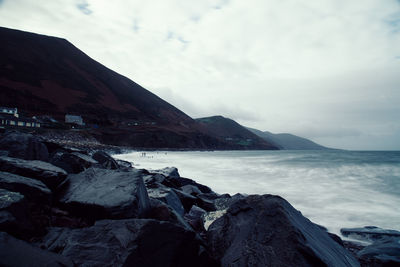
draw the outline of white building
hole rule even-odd
[[[65,122],[68,123],[74,123],[78,125],[83,126],[85,125],[81,116],[66,114],[65,117]]]

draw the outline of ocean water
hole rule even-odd
[[[216,193],[273,194],[282,196],[312,221],[326,227],[331,232],[340,234],[340,228],[347,227],[361,227],[371,225],[389,229],[400,230],[400,151],[384,151],[380,152],[354,151],[227,151],[205,152],[147,152],[145,157],[141,152],[113,155],[117,158],[133,162],[136,168],[157,169],[169,166],[177,167],[181,176],[193,179],[212,188]]]

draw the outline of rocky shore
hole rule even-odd
[[[314,224],[281,197],[272,195],[221,195],[212,191],[209,187],[180,176],[177,168],[169,167],[159,170],[136,169],[128,162],[116,160],[104,151],[91,149],[73,148],[59,142],[52,142],[26,133],[8,132],[0,136],[0,266],[398,266],[400,262],[400,232],[372,227],[349,229],[342,229],[342,234],[364,241],[359,243],[344,242],[337,236],[328,232],[324,227]]]

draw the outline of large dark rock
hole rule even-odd
[[[180,178],[180,175],[177,168],[175,167],[167,167],[162,169],[156,170],[150,170],[150,173],[153,174],[161,174],[166,177],[171,178]]]
[[[7,156],[14,157],[29,160],[38,160],[47,161],[49,154],[46,146],[39,138],[29,134],[18,132],[13,132],[6,133],[0,140],[0,150],[5,150],[9,152]]]
[[[384,229],[374,226],[366,226],[362,228],[342,228],[341,231],[342,235],[346,237],[367,241],[374,241],[387,237],[398,237],[400,240],[400,232],[395,230]]]
[[[14,158],[6,157],[0,157],[0,171],[8,172],[12,173],[26,177],[36,179],[42,182],[52,190],[53,190],[66,179],[67,174],[64,170],[49,163],[41,161],[35,160],[32,161]]]
[[[49,233],[45,238],[42,246],[47,247],[50,251],[54,251],[73,260],[76,265],[81,266],[198,266],[208,266],[200,256],[200,242],[196,238],[196,234],[177,225],[166,222],[162,222],[150,219],[127,219],[125,220],[109,220],[97,221],[95,225],[91,227],[80,229],[65,229],[60,228],[50,229]]]
[[[161,201],[172,207],[180,216],[183,216],[185,211],[183,206],[179,198],[173,189],[166,187],[161,184],[158,184],[158,187],[147,188],[148,193],[149,197],[160,200]]]
[[[205,231],[204,224],[203,216],[205,216],[206,212],[206,211],[194,205],[187,214],[185,214],[184,218],[191,226],[194,230],[198,232],[202,232]]]
[[[54,267],[58,266],[62,267],[73,266],[75,265],[68,259],[63,256],[34,247],[28,243],[17,239],[3,232],[0,232],[0,266],[26,267],[27,266],[43,266]]]
[[[115,159],[105,152],[101,151],[98,151],[94,153],[92,157],[101,164],[104,168],[109,169],[118,169],[119,167],[119,166]]]
[[[176,194],[180,200],[184,208],[185,212],[189,212],[193,205],[195,205],[197,202],[198,201],[197,198],[180,190],[176,189],[173,189]]]
[[[93,219],[106,218],[129,218],[141,216],[149,209],[149,199],[142,177],[142,172],[139,170],[125,171],[94,168],[90,168],[85,171],[78,174],[73,174],[69,175],[65,187],[62,191],[59,201],[71,212],[78,215],[92,217]]]
[[[38,180],[33,179],[5,172],[0,172],[0,188],[7,189],[7,190],[20,193],[26,197],[31,201],[42,203],[49,203],[51,199],[51,192],[45,184]]]
[[[400,266],[400,237],[385,237],[376,241],[371,245],[364,248],[357,253],[357,257],[359,258],[361,262],[372,263],[379,266]]]
[[[208,229],[208,237],[210,250],[215,258],[220,260],[222,266],[359,266],[358,262],[348,251],[333,240],[326,232],[303,216],[285,200],[279,196],[266,195],[260,196],[254,194],[232,204],[225,215],[215,221]]]
[[[66,172],[71,173],[75,173],[73,174],[79,173],[92,166],[98,163],[98,162],[89,156],[87,155],[76,152],[71,153],[57,152],[51,157],[50,162],[52,164],[65,170]]]

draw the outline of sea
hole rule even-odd
[[[400,230],[400,151],[355,151],[333,150],[311,151],[279,150],[281,151],[212,151],[202,152],[198,151],[182,152],[160,151],[148,152],[138,151],[116,155],[114,157],[132,162],[136,168],[157,169],[173,166],[178,168],[181,177],[191,178],[197,182],[208,186],[217,193],[241,194],[269,194],[280,195],[291,203],[295,208],[312,221],[327,228],[331,232],[340,235],[340,228],[375,226],[387,229]]]

